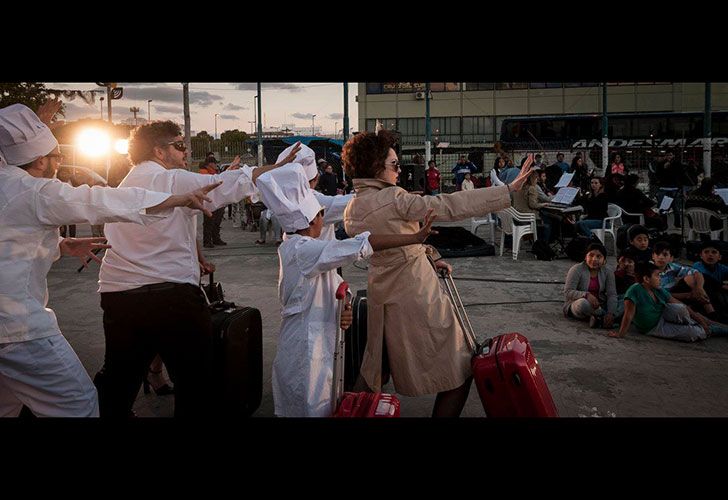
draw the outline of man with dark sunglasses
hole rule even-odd
[[[112,247],[104,257],[99,276],[106,348],[104,366],[96,378],[101,416],[126,417],[132,413],[133,404],[150,363],[158,353],[161,357],[175,386],[175,416],[201,416],[210,413],[212,402],[209,398],[212,323],[199,285],[201,272],[209,272],[215,268],[203,258],[197,235],[197,215],[189,210],[176,210],[169,218],[141,231],[129,224],[115,224],[106,229],[106,236]],[[260,174],[289,162],[297,151],[277,164],[258,168],[237,165],[220,174],[204,175],[187,170],[184,144],[180,126],[170,121],[157,121],[142,125],[133,130],[129,142],[129,158],[134,166],[120,185],[152,188],[158,191],[175,193],[224,181],[210,196],[204,207],[212,211],[256,194],[255,181]]]
[[[46,276],[53,262],[63,255],[77,256],[86,264],[99,258],[93,253],[108,247],[102,238],[60,238],[58,226],[73,223],[123,223],[127,225],[153,225],[171,215],[175,207],[203,209],[202,202],[213,185],[178,195],[135,188],[75,187],[53,178],[63,159],[57,141],[47,125],[56,111],[48,113],[45,125],[38,115],[21,103],[0,109],[0,417],[18,416],[24,404],[36,416],[61,417],[97,417],[99,413],[97,392],[86,370],[71,346],[61,332],[54,312],[49,308]],[[51,101],[49,107],[58,109],[60,101]]]

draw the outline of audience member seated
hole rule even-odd
[[[632,247],[628,247],[622,250],[618,257],[617,268],[615,271],[615,285],[618,296],[618,300],[623,300],[623,297],[629,287],[636,282],[635,279],[634,269],[637,256],[636,257],[636,252]]]
[[[669,292],[673,297],[694,308],[703,311],[709,316],[715,311],[703,286],[704,279],[701,273],[692,268],[675,263],[669,243],[662,241],[657,241],[653,247],[652,260],[660,272],[660,287]]]
[[[514,193],[513,194],[513,208],[519,212],[524,213],[530,213],[535,214],[537,220],[541,220],[543,224],[542,234],[538,236],[548,243],[551,239],[551,220],[548,218],[541,217],[539,210],[546,204],[538,201],[537,179],[540,171],[534,170],[529,176],[524,188]]]
[[[575,203],[583,206],[585,211],[586,216],[581,220],[576,223],[576,229],[582,234],[588,237],[591,237],[591,229],[598,229],[602,227],[604,219],[607,217],[608,201],[604,189],[604,182],[603,178],[591,178],[591,192],[584,196],[581,196]]]
[[[619,330],[610,332],[609,336],[619,338],[625,337],[632,322],[640,333],[658,337],[691,342],[704,339],[711,335],[728,335],[728,326],[713,321],[701,315],[676,299],[666,290],[660,287],[660,271],[653,262],[644,262],[636,265],[635,270],[637,282],[629,288],[625,296],[624,307],[624,312]]]
[[[587,248],[587,252],[584,261],[571,267],[567,274],[564,290],[564,298],[563,313],[567,317],[583,320],[589,320],[592,328],[602,327],[611,328],[616,320],[621,316],[622,310],[618,303],[615,285],[615,276],[613,271],[606,263],[607,252],[605,247],[599,243],[591,243]]]
[[[714,181],[710,178],[706,177],[702,181],[699,187],[688,194],[685,199],[685,204],[686,208],[702,208],[722,214],[728,214],[728,207],[722,197],[716,194]],[[723,221],[715,217],[711,217],[710,224],[711,230],[715,231],[723,229]]]
[[[703,276],[704,280],[704,288],[711,302],[716,311],[715,317],[709,316],[712,319],[723,322],[728,322],[728,265],[721,263],[721,255],[718,242],[706,241],[701,245],[700,260],[693,264],[693,268],[700,272]]]
[[[634,225],[628,230],[629,246],[635,251],[636,259],[635,264],[643,262],[649,262],[652,257],[652,251],[649,245],[649,234],[647,229],[641,225]]]
[[[613,202],[629,213],[644,214],[645,226],[664,230],[667,226],[666,218],[659,215],[652,208],[657,204],[636,187],[639,180],[639,176],[635,174],[630,174],[627,177],[623,188],[618,191]],[[622,222],[625,224],[638,224],[640,219],[636,216],[630,216],[622,214]]]

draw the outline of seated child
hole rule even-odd
[[[634,269],[636,258],[637,260],[636,252],[632,247],[628,247],[621,251],[618,257],[617,269],[615,271],[615,285],[618,296],[618,300],[623,300],[623,297],[629,287],[635,283]]]
[[[376,250],[423,243],[430,232],[433,220],[432,211],[427,214],[424,227],[417,234],[403,235],[371,235],[367,232],[342,240],[318,240],[323,227],[323,208],[310,187],[303,168],[300,164],[293,163],[261,175],[256,182],[264,202],[276,214],[285,233],[283,242],[278,249],[280,265],[279,280],[279,297],[282,307],[282,319],[276,354],[272,369],[272,380],[275,415],[288,417],[329,416],[333,413],[332,400],[333,357],[337,327],[346,328],[351,324],[352,318],[349,304],[338,325],[335,293],[342,279],[336,272],[336,268],[370,256]]]
[[[622,312],[618,305],[614,273],[606,264],[607,250],[601,243],[592,243],[587,248],[585,259],[582,263],[576,264],[568,271],[564,291],[565,300],[563,310],[565,316],[582,320],[589,320],[592,328],[603,327],[611,328],[615,319],[619,318]]]
[[[721,263],[721,255],[718,243],[711,241],[706,241],[701,244],[700,261],[693,264],[693,268],[700,272],[704,278],[704,288],[713,306],[716,310],[715,317],[708,315],[714,320],[724,322],[728,321],[728,266]]]
[[[675,298],[684,303],[697,309],[702,310],[707,314],[712,314],[714,310],[709,298],[703,287],[704,279],[701,273],[692,268],[675,263],[669,243],[662,241],[658,241],[653,248],[652,260],[660,272],[660,287],[669,292]]]
[[[629,288],[625,296],[624,311],[619,331],[612,331],[608,336],[619,338],[626,336],[629,326],[633,323],[640,332],[648,335],[676,340],[689,341],[701,340],[711,335],[728,335],[728,326],[714,322],[695,312],[687,306],[671,296],[669,292],[660,287],[660,271],[653,262],[636,264],[635,269],[637,282]]]
[[[633,225],[628,232],[628,237],[630,242],[629,246],[635,250],[636,258],[635,264],[650,261],[652,256],[652,252],[649,246],[649,240],[648,231],[643,225]]]

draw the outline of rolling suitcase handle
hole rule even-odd
[[[351,300],[352,295],[348,283],[344,281],[338,287],[335,295],[337,300],[337,331],[335,345],[332,380],[332,409],[331,414],[334,415],[341,401],[344,391],[344,365],[345,331],[340,328],[342,311],[343,311],[347,299]]]
[[[440,269],[440,276],[444,279],[446,291],[452,302],[459,322],[463,330],[466,341],[474,354],[479,354],[483,348],[478,342],[474,330],[465,310],[464,306],[459,293],[456,288],[452,277],[446,269]]]

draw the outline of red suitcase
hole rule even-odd
[[[344,392],[344,383],[345,373],[344,369],[345,345],[345,332],[339,328],[341,315],[344,305],[344,298],[352,298],[347,282],[342,282],[337,289],[336,296],[338,301],[337,324],[337,334],[334,358],[332,396],[332,417],[386,418],[399,417],[400,413],[400,403],[397,397],[391,394],[362,392]]]
[[[466,340],[474,353],[472,360],[472,372],[483,407],[488,417],[558,417],[558,413],[547,385],[527,338],[518,333],[507,333],[488,340],[482,345],[477,343],[476,337],[452,278],[448,273],[442,272],[448,294],[453,302],[456,314],[465,334]]]

